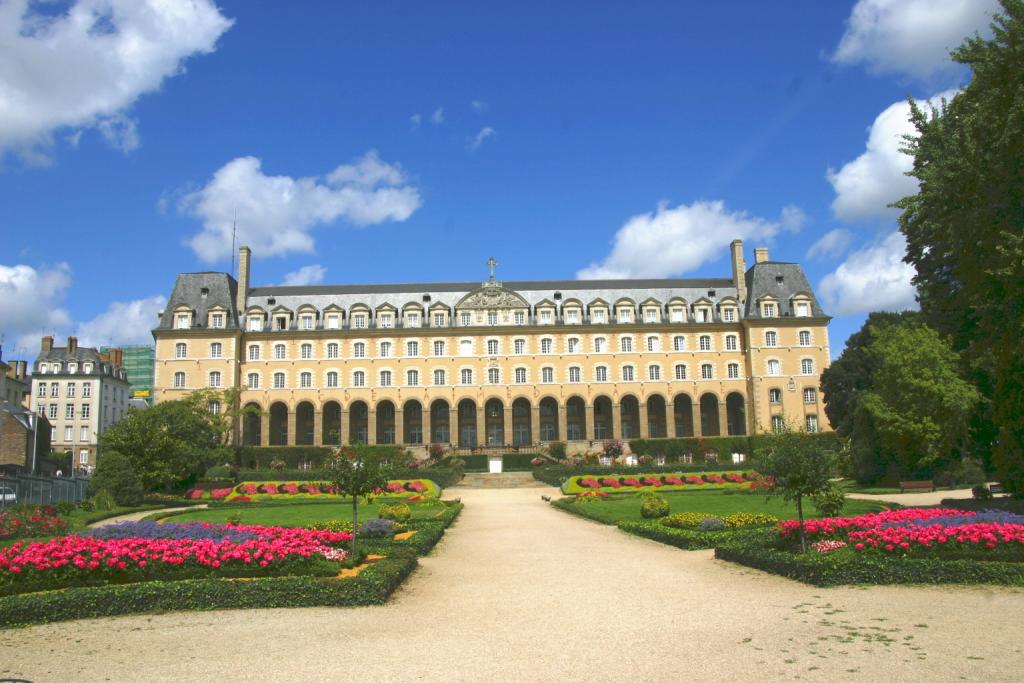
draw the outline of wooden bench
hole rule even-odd
[[[1006,492],[1004,488],[1001,484],[995,483],[990,485],[989,484],[989,489],[990,493],[995,494],[1002,494]]]
[[[923,480],[919,481],[903,481],[899,482],[899,485],[901,493],[905,493],[909,490],[924,490],[935,491],[936,488],[934,482],[930,480]]]

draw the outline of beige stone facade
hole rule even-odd
[[[249,251],[243,247],[239,283],[225,274],[182,274],[156,331],[155,400],[172,400],[196,389],[241,387],[242,404],[259,407],[261,415],[246,417],[239,433],[243,443],[269,445],[348,443],[453,444],[458,446],[533,447],[548,441],[567,441],[573,450],[593,448],[605,439],[747,434],[767,430],[783,419],[810,430],[828,429],[818,388],[820,373],[830,362],[827,321],[798,265],[771,262],[763,251],[749,271],[744,268],[741,242],[734,244],[732,279],[525,282],[439,283],[434,284],[249,288]]]

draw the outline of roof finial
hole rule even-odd
[[[495,274],[494,270],[498,263],[492,256],[488,260],[485,264],[489,267],[490,274],[489,277],[489,282],[495,282]]]

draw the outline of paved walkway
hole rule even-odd
[[[432,554],[386,606],[373,608],[233,611],[136,616],[0,631],[0,676],[18,676],[37,681],[259,680],[630,681],[837,680],[903,681],[1016,680],[1024,663],[1023,590],[1002,588],[898,587],[819,589],[713,559],[711,551],[685,552],[562,513],[539,500],[551,488],[498,490],[459,490],[467,509]]]
[[[192,506],[160,508],[126,514],[98,521],[88,525],[87,528],[95,528],[128,521],[138,521],[156,513],[165,513],[189,510],[194,510],[206,508],[206,504]]]

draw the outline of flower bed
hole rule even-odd
[[[573,494],[588,490],[593,491],[614,492],[650,490],[668,491],[726,489],[747,490],[765,487],[764,480],[755,471],[744,472],[675,473],[638,475],[623,475],[615,474],[602,476],[582,475],[569,477],[562,485],[562,491],[567,494]]]
[[[49,541],[24,544],[19,541],[0,551],[0,595],[75,586],[195,578],[252,576],[309,575],[327,576],[337,574],[346,558],[345,551],[336,547],[352,538],[347,533],[278,527],[215,525],[207,523],[179,524],[124,523],[107,530],[95,530],[92,535],[58,537]]]
[[[338,492],[335,484],[331,482],[301,481],[244,481],[231,488],[207,490],[195,489],[186,492],[185,497],[190,500],[206,500],[239,503],[258,501],[314,498],[324,496],[337,496]],[[392,480],[380,494],[402,496],[415,495],[436,498],[441,496],[441,489],[431,479],[410,479],[408,480]]]
[[[40,507],[18,507],[0,514],[0,541],[12,540],[27,537],[53,535],[63,533],[68,527],[67,523],[51,505]]]

